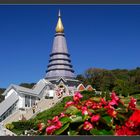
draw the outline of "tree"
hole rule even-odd
[[[22,83],[19,85],[23,87],[30,88],[31,89],[35,84],[36,83]]]

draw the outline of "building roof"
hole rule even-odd
[[[81,82],[75,79],[69,79],[64,77],[60,77],[57,79],[52,79],[49,81],[53,84],[54,84],[58,85],[62,82],[66,85],[70,87],[75,87],[73,86],[77,87],[80,83]]]
[[[4,101],[0,103],[0,116],[5,113],[5,111],[9,109],[18,99],[18,96],[14,91],[10,96],[5,99],[7,100],[4,100]]]
[[[2,94],[5,95],[6,95],[8,91],[12,88],[16,90],[18,93],[31,95],[34,96],[38,96],[39,98],[41,91],[47,86],[45,85],[49,85],[53,86],[52,83],[51,83],[48,81],[44,79],[42,79],[31,89],[27,88],[12,84],[11,84],[7,90]]]

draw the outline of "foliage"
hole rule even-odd
[[[84,85],[88,85],[89,84],[93,86],[97,91],[110,92],[113,90],[117,92],[118,94],[119,95],[127,97],[127,96],[132,95],[139,92],[140,94],[140,68],[138,67],[135,69],[130,70],[124,69],[118,69],[110,70],[95,68],[90,68],[85,71],[84,74],[79,74],[77,77],[77,79],[84,83]]]
[[[6,126],[5,127],[10,130],[14,129],[14,125],[12,124],[6,124]]]
[[[1,94],[6,90],[4,88],[0,88],[0,101],[1,103],[4,99],[4,96]]]
[[[20,121],[16,122],[12,122],[12,125],[14,126],[14,130],[15,129],[28,130],[33,128],[34,124],[34,122],[32,121]]]
[[[81,93],[83,96],[84,97],[80,100],[86,100],[92,97],[96,96],[95,91],[85,91],[87,90],[81,92]]]
[[[60,103],[58,103],[53,107],[40,113],[33,119],[32,120],[32,121],[37,122],[39,122],[41,119],[44,123],[45,122],[50,119],[51,119],[55,116],[63,111],[66,101],[67,102],[73,99],[71,98],[73,97],[69,96],[64,98],[63,99]]]
[[[29,89],[33,88],[33,86],[37,83],[20,83],[22,84],[18,85],[26,88],[31,88]]]
[[[38,134],[45,135],[140,135],[140,111],[136,107],[136,100],[132,96],[127,106],[122,102],[115,92],[112,92],[110,96],[110,100],[106,100],[105,98],[101,98],[93,97],[82,101],[83,95],[79,93],[75,93],[73,97],[73,101],[68,101],[65,106],[63,110],[60,114],[58,114],[51,119],[46,122],[48,123],[40,123],[38,126]]]

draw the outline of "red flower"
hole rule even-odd
[[[107,103],[104,98],[102,98],[101,97],[100,102],[102,105],[107,105]]]
[[[116,118],[117,114],[117,113],[113,108],[109,108],[107,111],[107,112],[111,117]]]
[[[123,126],[118,129],[116,131],[115,135],[122,136],[126,136],[135,135],[135,133],[127,127],[125,126]]]
[[[88,115],[88,112],[87,107],[82,107],[82,114],[84,115]]]
[[[130,123],[131,121],[131,125],[132,123],[136,126],[134,127],[140,126],[140,110],[135,110],[128,120]]]
[[[52,120],[53,123],[55,123],[59,121],[59,120],[58,116],[55,116]]]
[[[45,125],[44,123],[39,123],[38,125],[38,129],[41,133],[42,129],[46,126]]]
[[[91,107],[93,105],[93,101],[89,100],[87,100],[85,104],[87,107]]]
[[[48,126],[46,129],[47,134],[49,134],[49,135],[53,133],[56,129],[56,126],[54,125],[50,125],[52,126]]]
[[[91,122],[95,122],[99,121],[100,117],[100,115],[93,115],[91,118]]]
[[[87,131],[91,130],[93,127],[93,125],[87,121],[85,121],[83,125],[83,129]]]
[[[55,127],[56,125],[56,129],[58,129],[62,127],[62,124],[59,120],[57,123],[56,121]]]
[[[78,92],[77,91],[73,97],[73,100],[76,102],[78,102],[83,96]]]
[[[131,121],[127,121],[125,124],[126,127],[130,128],[134,128],[135,126],[133,122]]]
[[[128,108],[134,110],[135,110],[136,106],[136,102],[137,100],[132,97],[131,96],[131,100],[130,100]]]
[[[99,109],[103,106],[102,105],[101,103],[93,103],[92,109]]]
[[[119,98],[114,91],[113,93],[112,91],[111,95],[111,99],[117,101],[118,103],[119,99]]]
[[[72,101],[68,101],[70,102],[67,102],[65,106],[66,108],[74,104],[74,102]]]

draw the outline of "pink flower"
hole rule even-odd
[[[135,110],[136,106],[136,102],[137,100],[132,97],[131,96],[131,100],[130,100],[128,108],[134,110]]]
[[[109,102],[109,105],[115,106],[113,105],[118,105],[117,101],[113,99]]]
[[[93,115],[91,118],[91,122],[95,122],[99,121],[100,117],[100,115]]]
[[[50,124],[51,124],[51,120],[47,120],[47,123]]]
[[[63,113],[64,112],[60,113],[60,118],[64,117],[66,115]]]
[[[93,126],[90,122],[86,121],[85,121],[83,125],[83,129],[87,131],[91,130],[93,127]]]
[[[76,102],[80,100],[83,96],[78,92],[77,91],[73,97],[73,100]]]
[[[68,101],[70,102],[67,102],[65,106],[66,108],[74,104],[74,102],[72,101]]]
[[[62,124],[59,120],[58,116],[56,116],[51,120],[53,121],[49,121],[51,125],[46,128],[46,130],[47,134],[51,134],[56,130],[62,127]]]
[[[59,120],[58,116],[55,116],[52,120],[53,123],[55,123],[59,121]]]
[[[52,126],[48,126],[46,129],[47,134],[51,134],[56,130],[56,126],[54,125],[50,125]]]
[[[56,121],[55,127],[56,125],[56,129],[58,129],[62,127],[62,124],[59,120],[57,123]]]
[[[84,115],[88,115],[87,107],[82,107],[82,114]]]
[[[117,101],[118,103],[119,99],[119,98],[114,91],[113,93],[112,91],[111,95],[111,99]]]

